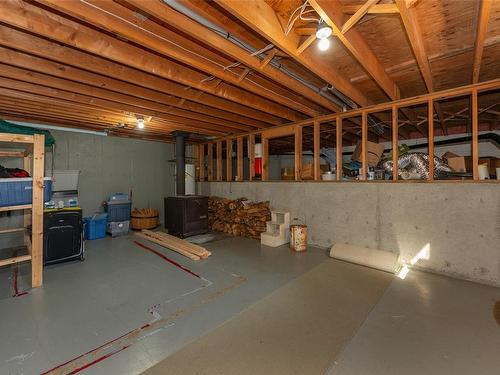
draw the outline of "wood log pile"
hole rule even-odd
[[[208,225],[211,230],[227,233],[231,235],[260,239],[260,234],[266,231],[266,221],[271,221],[271,214],[268,201],[264,202],[251,202],[244,198],[233,200],[217,197],[209,197],[208,208],[209,215],[208,220]]]

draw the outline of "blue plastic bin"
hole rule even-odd
[[[0,207],[31,204],[32,202],[32,193],[33,185],[32,178],[0,178]],[[44,202],[50,201],[52,193],[52,179],[49,177],[44,177]]]
[[[92,217],[88,217],[84,218],[85,228],[85,239],[89,240],[93,240],[103,238],[106,236],[107,220],[107,214],[99,214]]]
[[[117,200],[115,201],[109,201],[104,203],[104,209],[108,216],[108,222],[117,222],[128,221],[130,220],[132,201],[127,201]]]

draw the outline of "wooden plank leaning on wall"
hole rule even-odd
[[[296,129],[318,123],[336,121],[337,169],[337,181],[342,180],[342,119],[351,117],[362,116],[362,143],[364,151],[362,152],[363,164],[363,171],[366,176],[366,158],[367,124],[367,113],[379,112],[392,110],[392,122],[393,150],[397,150],[398,122],[397,110],[420,104],[434,105],[434,101],[467,95],[471,95],[472,131],[472,145],[473,181],[479,181],[478,166],[478,92],[482,93],[495,90],[500,88],[500,78],[488,81],[474,84],[393,101],[333,114],[325,115],[288,124],[257,131],[242,134],[238,136],[261,134],[262,144],[262,181],[267,181],[269,177],[269,139],[295,134],[303,134]],[[433,125],[434,121],[430,110],[428,110],[429,121],[430,139],[434,137]],[[397,181],[397,171],[393,171],[393,181]],[[393,153],[395,166],[396,164],[397,151]],[[296,180],[300,181],[300,174],[298,177],[296,169]],[[433,144],[428,151],[433,153]],[[300,141],[296,139],[295,143],[296,147]],[[429,177],[428,181],[434,181],[433,177]]]

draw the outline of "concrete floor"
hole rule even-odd
[[[134,236],[87,241],[86,261],[66,263],[45,268],[43,289],[29,290],[29,266],[19,267],[18,291],[28,290],[29,294],[12,299],[13,268],[0,268],[0,331],[4,339],[0,340],[0,374],[40,374],[111,341],[133,330],[133,335],[125,341],[113,342],[102,350],[93,351],[82,360],[75,361],[58,369],[62,373],[70,367],[77,368],[96,359],[114,354],[85,369],[85,374],[138,374],[185,345],[326,259],[325,251],[312,249],[306,253],[291,253],[287,247],[277,249],[261,247],[258,242],[250,239],[232,238],[205,244],[214,254],[206,260],[195,262],[143,240],[138,241],[154,249],[162,251],[170,258],[187,267],[205,279],[196,278],[133,243]],[[127,349],[119,352],[116,347],[123,344]],[[151,323],[152,329],[137,329]],[[173,315],[175,319],[165,320]]]
[[[205,261],[194,262],[169,251],[168,256],[203,277],[197,278],[175,267],[134,244],[133,237],[88,241],[87,260],[46,267],[44,288],[27,290],[29,267],[19,267],[18,292],[28,290],[29,294],[12,299],[13,268],[0,269],[0,361],[0,374],[39,374],[70,361],[58,369],[62,373],[68,369],[81,369],[86,374],[138,374],[317,265],[326,259],[326,252],[313,248],[306,253],[292,253],[285,247],[275,249],[262,247],[256,241],[238,238],[230,238],[206,244],[214,255]],[[500,299],[500,289],[416,271],[411,271],[405,280],[395,279],[356,334],[338,357],[332,359],[331,374],[425,374],[443,373],[466,374],[497,374],[500,367],[500,328],[493,319],[492,308],[495,301]],[[157,250],[162,249],[145,241],[140,241]],[[83,365],[92,361],[93,365],[83,370]],[[79,359],[71,360],[89,351]]]

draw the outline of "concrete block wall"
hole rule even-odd
[[[400,253],[403,261],[408,262],[424,249],[428,250],[428,259],[419,259],[415,266],[435,272],[488,284],[500,286],[500,183],[481,183],[379,183],[252,182],[229,183],[213,182],[202,182],[199,187],[202,194],[234,198],[244,197],[258,201],[269,200],[273,208],[289,210],[294,218],[298,218],[308,225],[310,243],[318,246],[329,247],[336,242],[345,243]]]

